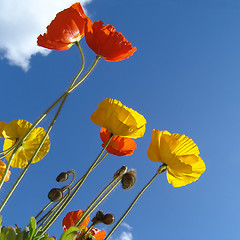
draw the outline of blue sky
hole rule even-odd
[[[90,116],[104,98],[114,98],[144,115],[147,121],[147,128],[144,137],[136,140],[137,148],[133,156],[123,157],[109,156],[89,178],[79,193],[48,232],[58,238],[61,233],[61,219],[68,211],[86,208],[90,202],[110,180],[114,172],[124,164],[137,170],[137,185],[130,191],[123,191],[119,186],[99,209],[108,212],[113,212],[117,220],[141,189],[154,174],[159,165],[150,161],[146,153],[150,142],[152,129],[165,130],[187,135],[195,141],[206,164],[207,169],[197,182],[181,188],[174,188],[168,184],[165,174],[161,175],[146,192],[125,220],[125,224],[116,231],[112,239],[116,240],[149,239],[182,240],[219,239],[239,239],[239,172],[240,164],[239,119],[240,40],[239,25],[240,2],[236,0],[161,0],[157,1],[95,0],[84,5],[89,17],[94,21],[101,20],[105,23],[111,24],[129,40],[137,49],[133,56],[121,62],[113,63],[102,60],[87,80],[75,91],[69,97],[50,136],[51,150],[41,162],[34,164],[2,212],[4,225],[17,225],[23,227],[28,224],[30,217],[35,215],[48,202],[47,195],[51,188],[59,186],[54,180],[61,171],[76,169],[78,178],[86,171],[101,149],[100,128],[90,121]],[[30,42],[34,47],[35,41],[24,39],[32,30],[36,21],[32,21],[31,26],[16,28],[16,33],[12,30],[17,22],[29,22],[17,15],[0,24],[1,34],[0,40],[1,56],[0,64],[1,76],[1,121],[8,122],[17,119],[24,119],[33,123],[54,100],[63,93],[78,70],[81,63],[79,54],[75,46],[67,51],[52,51],[47,57],[39,53],[32,56],[28,66],[21,54],[28,53],[26,45],[20,52],[14,65],[10,65],[6,55],[6,49],[21,48],[25,40]],[[81,42],[88,66],[93,62],[95,55],[87,46],[84,39]],[[1,195],[5,195],[20,172],[18,169],[13,169],[10,181],[4,185]],[[41,29],[37,34],[42,34],[50,20],[41,25]],[[62,9],[71,5],[74,1],[64,1]],[[50,120],[50,116],[40,125],[46,127]],[[54,4],[44,5],[44,9],[53,8]],[[112,227],[100,226],[108,232]],[[48,16],[41,18],[42,23]],[[25,0],[23,6],[29,6]],[[31,7],[25,12],[32,12]],[[5,41],[5,33],[9,40]],[[0,19],[3,14],[0,9]]]

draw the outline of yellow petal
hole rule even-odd
[[[3,133],[2,133],[4,129],[7,124],[8,123],[2,122],[0,122],[0,138],[4,138]]]
[[[0,179],[1,179],[5,171],[6,165],[5,163],[0,160]],[[11,172],[8,170],[5,180],[4,179],[5,182],[8,181],[10,176]]]
[[[11,165],[12,167],[21,168],[27,167],[26,166],[33,156],[44,136],[46,132],[45,132],[43,128],[40,127],[33,129],[31,133],[28,136],[23,142],[21,146],[16,152],[12,160]],[[15,120],[7,124],[7,125],[4,129],[4,134],[7,139],[5,139],[4,143],[3,150],[7,150],[8,149],[15,143],[16,139],[21,139],[32,126],[32,124],[24,120]],[[31,163],[35,163],[41,160],[48,152],[50,148],[50,144],[49,137],[47,137],[40,150]],[[5,157],[8,161],[12,155],[10,154]]]
[[[132,138],[138,138],[143,136],[145,132],[145,127],[146,121],[143,116],[132,109],[125,106],[119,101],[114,99],[105,99],[98,105],[98,109],[92,114],[91,118],[92,122],[98,125],[107,129],[115,135]]]

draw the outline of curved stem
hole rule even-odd
[[[88,216],[99,206],[99,204],[103,202],[103,201],[112,191],[119,183],[121,181],[122,177],[125,172],[125,171],[121,173],[106,186],[95,199],[88,207],[84,212],[82,215],[75,224],[75,226],[80,226],[80,225],[87,217]],[[112,187],[109,189],[109,188],[111,185]],[[104,192],[105,192],[107,193],[104,194]],[[102,198],[103,193],[104,195]],[[109,190],[107,191],[108,188]]]
[[[90,173],[94,168],[97,162],[98,162],[102,155],[105,150],[109,144],[113,136],[113,134],[111,134],[109,139],[105,146],[100,153],[94,162],[90,167],[82,178],[78,180],[78,181],[76,184],[75,190],[74,190],[64,204],[55,212],[54,216],[51,217],[46,225],[44,226],[43,233],[47,231],[48,229],[54,222],[57,218],[70,202],[75,195],[78,191]]]
[[[144,192],[147,189],[157,176],[167,170],[167,166],[166,164],[162,164],[157,171],[157,172],[153,177],[139,193],[137,196],[126,211],[120,219],[115,225],[109,233],[104,240],[110,239],[109,238],[120,224],[130,211],[141,196]]]
[[[13,151],[12,155],[9,160],[6,166],[5,171],[0,182],[0,190],[2,186],[6,177],[7,173],[10,167],[10,165],[14,155],[23,142],[32,131],[46,116],[61,99],[64,98],[62,103],[58,110],[58,114],[57,112],[58,115],[60,111],[62,106],[66,99],[68,94],[73,91],[76,87],[80,85],[80,84],[90,73],[95,66],[97,62],[96,59],[93,65],[87,73],[81,80],[77,82],[77,86],[75,83],[77,79],[82,72],[85,64],[84,56],[83,55],[82,50],[79,43],[77,43],[78,48],[80,51],[82,58],[82,66],[80,70],[74,78],[71,83],[70,86],[66,92],[62,95],[45,111],[32,126],[23,137],[23,138],[19,140],[19,142],[16,147]]]

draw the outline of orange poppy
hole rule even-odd
[[[74,3],[71,7],[64,10],[58,13],[55,18],[50,24],[47,28],[47,32],[43,35],[39,35],[37,43],[38,45],[49,49],[56,50],[66,50],[70,48],[73,44],[81,39],[84,35],[85,21],[84,19],[87,18],[80,4],[81,3]]]
[[[121,34],[123,33],[115,32],[115,28],[111,25],[107,24],[108,25],[104,26],[102,21],[98,21],[93,23],[90,19],[86,18],[85,35],[86,41],[89,47],[99,56],[103,57],[105,60],[110,61],[114,61],[114,62],[123,60],[133,55],[133,54],[136,50],[136,47],[132,47],[131,43]]]
[[[76,225],[75,224],[83,213],[85,212],[81,210],[77,210],[79,211],[73,211],[68,213],[64,218],[62,223],[63,227],[63,231],[65,231],[72,226]],[[86,238],[87,240],[89,236],[93,236],[95,240],[104,240],[106,233],[104,230],[100,230],[96,228],[92,228],[88,234],[86,234]],[[90,217],[88,216],[79,227],[80,230],[79,237],[83,236],[83,235],[88,229],[87,225],[90,220]],[[80,238],[76,238],[76,240],[77,240]]]
[[[70,226],[74,226],[75,224],[82,215],[85,212],[81,210],[77,210],[79,211],[72,211],[68,213],[67,214],[63,219],[62,225],[63,227],[63,231],[66,231]],[[85,226],[85,228],[88,224],[90,220],[90,219],[89,215],[80,226]]]
[[[130,138],[117,136],[113,136],[113,137],[106,149],[107,152],[118,156],[125,156],[132,155],[134,151],[136,148],[136,144],[134,140]],[[106,144],[110,136],[110,132],[106,129],[102,127],[100,132],[100,136],[103,142],[102,146],[103,148]]]

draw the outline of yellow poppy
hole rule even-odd
[[[5,163],[0,160],[0,179],[2,179],[2,177],[5,171],[6,165]],[[8,170],[5,180],[4,179],[5,182],[8,181],[10,176],[11,172]]]
[[[2,132],[4,128],[4,127],[8,124],[4,122],[0,122],[0,138],[4,138],[3,134],[2,133]]]
[[[115,135],[131,138],[138,138],[143,136],[145,131],[145,127],[146,121],[144,117],[140,114],[132,109],[127,107],[117,100],[113,99],[106,98],[98,105],[98,109],[92,114],[91,118],[92,122],[108,130]]]
[[[31,159],[38,147],[43,138],[46,133],[43,128],[39,127],[32,130],[32,131],[28,136],[23,142],[22,144],[16,152],[11,163],[12,167],[20,168],[24,168],[28,163]],[[9,149],[16,141],[21,139],[33,125],[25,120],[19,120],[19,119],[11,122],[6,125],[3,130],[2,134],[5,139],[4,143],[3,150]],[[47,137],[40,150],[31,163],[35,163],[41,160],[48,152],[50,148],[50,144],[49,137]],[[8,161],[11,155],[11,154],[5,156]]]
[[[167,170],[167,178],[169,183],[176,187],[184,186],[195,181],[199,179],[200,175],[204,172],[206,168],[204,163],[199,154],[200,154],[197,145],[193,141],[193,140],[184,135],[180,135],[175,133],[171,134],[167,131],[161,131],[154,129],[152,135],[151,142],[147,151],[148,157],[151,161],[164,163],[168,165]]]

